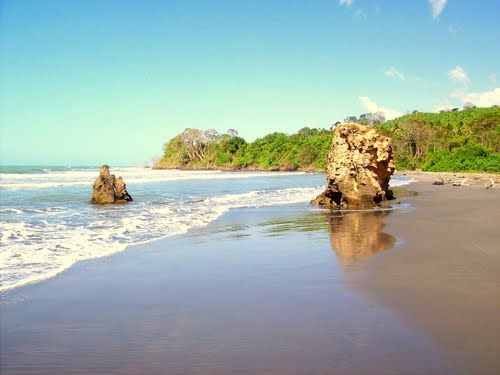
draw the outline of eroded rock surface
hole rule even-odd
[[[102,204],[125,203],[133,200],[126,190],[126,185],[121,177],[116,178],[113,174],[110,173],[108,165],[103,165],[100,169],[100,174],[93,184],[93,191],[91,203],[96,204]]]
[[[346,208],[368,208],[376,206],[382,202],[393,198],[393,194],[389,187],[389,180],[395,169],[393,162],[393,155],[391,139],[381,135],[373,128],[354,123],[342,123],[335,128],[331,147],[328,157],[327,178],[328,185],[325,191],[313,200],[312,204],[329,207]]]

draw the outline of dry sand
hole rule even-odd
[[[395,212],[385,218],[385,231],[396,236],[401,242],[397,248],[374,257],[364,264],[363,271],[349,274],[357,280],[354,285],[375,301],[397,312],[408,323],[422,332],[440,347],[454,364],[466,374],[500,374],[500,188],[486,190],[484,185],[488,175],[475,180],[471,175],[442,175],[445,180],[455,180],[462,176],[468,178],[469,186],[454,186],[449,183],[442,186],[432,185],[438,175],[421,173],[411,175],[419,181],[408,187],[421,194],[409,199],[416,210],[410,213]]]

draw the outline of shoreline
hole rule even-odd
[[[75,265],[86,260],[96,259],[109,257],[127,250],[128,247],[146,244],[152,242],[161,240],[172,237],[185,235],[190,232],[191,228],[187,228],[186,230],[175,233],[171,233],[141,241],[132,243],[122,243],[116,247],[120,249],[106,254],[95,254],[94,256],[83,259],[79,259],[73,262],[69,265],[67,265],[60,269],[54,270],[47,274],[41,275],[34,275],[29,279],[20,281],[15,284],[0,288],[0,294],[13,290],[48,280],[57,276],[65,272]],[[298,174],[307,172],[267,171],[269,173],[275,174],[281,172],[285,174],[296,173]],[[274,205],[279,206],[286,204],[285,202],[271,204],[272,207]],[[242,171],[239,173],[248,173],[257,172],[259,171]],[[223,172],[236,173],[240,172],[227,171]],[[227,214],[227,212],[223,212],[221,215]],[[320,175],[322,173],[311,173]],[[388,207],[384,207],[384,209],[388,209]],[[209,223],[204,225],[211,225]],[[311,199],[315,196],[311,196]],[[231,211],[233,208],[229,208]]]
[[[197,168],[183,167],[150,167],[151,170],[161,170],[194,171],[210,171],[233,172],[275,172],[273,173],[279,172],[294,173],[292,172],[303,173],[316,173],[320,174],[326,172],[326,170],[310,169],[306,168],[290,169],[281,168],[272,169],[250,168],[242,168],[222,167],[218,166],[218,167]]]
[[[327,170],[323,169],[310,169],[306,168],[290,169],[278,169],[280,168],[272,169],[248,168],[215,167],[205,168],[193,168],[173,167],[165,168],[151,167],[148,169],[155,170],[200,171],[206,171],[237,172],[282,172],[289,173],[298,172],[302,173],[325,174]],[[477,172],[436,172],[416,170],[396,170],[394,176],[408,175],[419,176],[423,175],[434,176],[439,176],[441,175],[449,177],[467,176],[481,178],[493,178],[496,182],[500,181],[500,173],[475,171]]]
[[[417,171],[396,171],[395,175],[401,175],[413,177],[417,180],[417,177],[424,177],[427,182],[427,177],[442,177],[446,179],[461,178],[471,178],[475,180],[485,180],[491,178],[498,184],[500,181],[500,173],[478,172],[439,172]],[[431,183],[435,180],[432,180]]]
[[[406,175],[418,180],[405,187],[420,194],[400,198],[402,203],[410,203],[413,208],[378,212],[350,212],[333,217],[328,211],[301,204],[230,210],[206,226],[181,234],[138,245],[129,245],[122,252],[78,262],[53,278],[1,292],[14,303],[6,303],[2,325],[4,373],[29,373],[27,366],[38,366],[47,373],[70,373],[79,368],[99,372],[160,373],[167,367],[175,373],[234,373],[244,363],[248,372],[294,373],[297,368],[338,373],[402,372],[409,373],[496,373],[500,367],[496,354],[500,311],[500,255],[494,219],[480,220],[484,216],[490,218],[499,212],[500,189],[485,190],[482,178],[467,186],[432,185],[436,174]],[[178,361],[189,352],[190,362]],[[129,338],[124,344],[120,341],[123,333]],[[150,358],[151,364],[141,362],[141,358]],[[348,353],[357,353],[354,361]],[[268,341],[278,346],[266,346]]]
[[[413,185],[417,186],[417,191],[421,183],[432,183],[435,177],[440,177],[446,180],[445,184],[450,184],[453,179],[460,178],[468,178],[472,179],[471,184],[466,186],[482,184],[490,178],[492,178],[496,184],[500,184],[500,174],[476,172],[467,172],[462,173],[448,172],[396,171],[394,175],[410,177],[412,180],[407,184],[403,186],[404,195],[401,197],[396,196],[395,200],[398,204],[412,197],[413,193],[412,189]],[[101,255],[77,261],[61,270],[55,271],[43,278],[30,280],[16,285],[0,289],[0,295],[22,288],[27,287],[50,280],[63,274],[79,263],[98,259],[107,258],[125,252],[134,247],[181,236],[189,235],[192,230],[196,230],[201,228],[194,227],[182,232],[172,234],[168,234],[164,236],[150,239],[135,243],[124,244],[122,249],[109,254]],[[294,171],[276,170],[230,170],[212,169],[215,171],[240,173],[253,172],[267,172],[274,173],[278,172],[289,173]],[[210,169],[190,169],[168,168],[155,169],[158,170],[206,171]],[[391,201],[387,201],[387,206],[382,205],[377,209],[392,211]],[[294,172],[303,173],[324,174],[324,172],[316,171],[311,172],[301,171]],[[220,215],[215,221],[219,220],[223,216],[229,214],[234,208]],[[342,212],[363,212],[367,210],[344,210]],[[270,207],[279,206],[283,204],[270,205]],[[324,210],[324,208],[317,207],[315,209]],[[399,185],[394,189],[401,189]],[[213,222],[207,224],[209,227]],[[417,195],[421,193],[416,191]],[[418,178],[422,179],[419,182]]]
[[[24,282],[15,285],[0,289],[0,296],[4,293],[14,290],[46,281],[59,276],[69,270],[77,264],[83,262],[90,260],[110,257],[125,251],[130,247],[141,246],[152,242],[159,241],[173,237],[188,235],[191,229],[187,229],[185,232],[175,233],[134,243],[124,244],[120,250],[108,254],[96,256],[77,261],[68,266],[63,269],[55,271],[41,278],[34,278]],[[403,185],[403,190],[408,190],[412,184],[419,183],[418,178],[422,178],[427,179],[431,177],[440,177],[447,180],[446,184],[449,184],[451,180],[462,177],[473,179],[472,184],[482,183],[491,178],[498,184],[500,183],[500,174],[484,173],[475,172],[468,173],[434,172],[396,171],[395,176],[404,176],[409,177],[413,180],[409,184]],[[301,173],[324,174],[324,172],[315,171],[311,172],[301,171],[267,170],[225,170],[215,169],[211,171],[216,171],[236,173],[266,172],[273,173],[277,173],[281,172],[286,173]],[[160,170],[204,171],[208,171],[210,169],[191,169],[165,168]],[[380,209],[391,210],[391,201],[387,201],[387,206],[381,205]],[[396,196],[395,201],[401,201],[400,197]],[[344,210],[344,212],[351,212],[357,210]],[[405,194],[402,199],[406,199],[409,195]],[[227,211],[221,215],[229,214]],[[398,189],[401,187],[397,186],[394,188]]]
[[[233,210],[206,227],[194,231],[188,236],[177,236],[128,249],[111,257],[88,260],[80,263],[58,277],[19,289],[10,295],[13,303],[4,306],[2,321],[2,374],[132,373],[248,374],[265,373],[287,374],[316,372],[365,374],[388,371],[394,373],[403,368],[412,370],[406,373],[448,374],[453,367],[444,361],[436,348],[419,332],[402,324],[392,312],[349,291],[329,235],[332,230],[339,235],[351,227],[333,228],[326,211],[300,205],[289,205],[282,207],[267,207]],[[381,216],[368,214],[371,223],[380,223]],[[354,218],[365,217],[366,213],[349,213]]]

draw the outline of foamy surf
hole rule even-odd
[[[39,189],[45,189],[69,187],[86,186],[97,177],[96,169],[86,169],[61,171],[59,170],[54,171],[47,169],[42,169],[34,173],[0,173],[0,190]],[[237,172],[215,171],[193,171],[171,170],[156,170],[140,168],[113,168],[111,172],[118,176],[122,176],[128,184],[137,184],[184,180],[228,179],[235,178],[236,173],[238,178],[252,178],[264,175],[271,176],[278,176],[284,172]],[[287,174],[294,175],[302,175],[306,173],[302,172],[287,172]]]
[[[324,189],[324,176],[299,173],[272,173],[246,172],[238,173],[211,171],[153,171],[136,168],[122,168],[112,172],[124,177],[129,189],[135,200],[131,204],[99,207],[88,204],[93,180],[98,173],[93,169],[23,173],[8,173],[7,180],[2,173],[2,198],[0,208],[0,292],[49,278],[67,269],[78,261],[111,255],[123,250],[128,246],[184,233],[191,229],[207,225],[231,209],[299,203],[306,203]],[[407,179],[394,179],[392,186],[407,183]],[[39,176],[49,176],[50,182],[45,181]],[[25,186],[18,190],[17,185]]]

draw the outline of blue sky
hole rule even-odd
[[[276,130],[291,133],[305,126],[324,127],[347,116],[381,109],[390,117],[412,110],[431,111],[458,106],[468,101],[481,106],[500,104],[500,87],[496,78],[500,73],[499,24],[500,2],[493,0],[472,1],[448,0],[377,1],[373,0],[287,1],[144,1],[0,0],[0,116],[2,165],[97,165],[105,162],[114,165],[138,164],[160,154],[163,143],[187,127],[214,128],[222,132],[234,127],[247,141]]]

